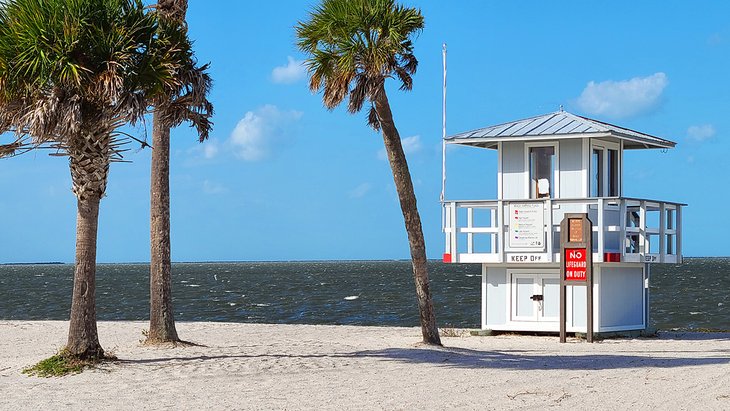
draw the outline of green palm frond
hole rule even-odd
[[[325,0],[310,12],[308,21],[296,25],[297,43],[300,50],[310,56],[305,63],[310,75],[309,88],[313,92],[323,91],[323,103],[330,110],[349,97],[348,110],[353,113],[361,110],[367,100],[372,102],[387,78],[394,78],[400,81],[402,90],[410,90],[413,84],[411,76],[416,72],[418,62],[413,53],[412,37],[418,34],[423,28],[423,19],[420,10],[399,5],[393,0]],[[369,124],[376,126],[377,116],[369,115]]]
[[[179,113],[168,117],[176,125],[183,121],[191,121],[203,139],[208,136],[211,125],[212,105],[205,99],[211,83],[205,66],[198,66],[192,51],[192,45],[183,26],[160,18],[154,10],[150,10],[139,0],[0,0],[0,131],[15,131],[15,141],[0,147],[0,155],[17,152],[18,148],[51,145],[65,149],[82,129],[103,128],[110,124],[134,123],[140,121],[154,102],[169,96],[180,96],[174,107]]]
[[[213,105],[206,99],[212,86],[212,80],[207,72],[210,65],[198,66],[192,51],[192,44],[188,38],[185,30],[180,30],[182,22],[166,17],[171,12],[163,7],[158,7],[160,21],[158,41],[166,41],[164,46],[155,49],[164,50],[165,55],[158,60],[163,61],[185,62],[184,64],[166,65],[156,66],[157,74],[169,79],[169,83],[164,84],[160,94],[155,100],[155,108],[168,127],[175,127],[185,122],[189,122],[192,127],[196,128],[201,142],[207,139],[213,124],[209,119],[213,114]],[[172,7],[179,7],[180,2],[170,2]]]

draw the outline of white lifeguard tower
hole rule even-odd
[[[675,147],[675,142],[566,112],[561,111],[457,134],[445,139],[445,144],[456,144],[497,150],[497,200],[444,200],[445,251],[443,258],[445,263],[473,263],[482,265],[482,285],[481,328],[485,330],[559,332],[560,258],[560,224],[565,213],[586,213],[593,224],[593,332],[600,333],[645,330],[649,324],[649,268],[652,263],[681,263],[681,203],[624,197],[622,192],[623,158],[625,150]],[[586,286],[568,286],[566,306],[567,332],[586,332]]]

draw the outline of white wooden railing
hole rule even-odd
[[[682,263],[682,204],[644,199],[611,197],[606,198],[571,199],[507,200],[447,201],[443,202],[444,212],[443,230],[445,234],[445,246],[444,261],[458,263],[497,263],[520,262],[546,263],[559,262],[559,240],[560,224],[565,213],[587,213],[593,224],[593,262],[603,262]],[[510,204],[522,204],[526,203],[542,203],[544,212],[544,240],[540,249],[511,249],[507,246],[509,235],[509,217],[508,212]]]

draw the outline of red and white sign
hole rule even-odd
[[[564,257],[565,271],[565,281],[586,281],[587,277],[587,253],[585,248],[566,248]]]

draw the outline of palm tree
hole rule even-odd
[[[367,102],[370,106],[368,124],[377,131],[381,131],[398,194],[408,236],[424,343],[441,345],[434,313],[430,290],[424,239],[411,178],[398,131],[395,126],[385,87],[386,78],[396,78],[401,82],[400,90],[410,90],[412,86],[412,76],[416,71],[418,62],[414,55],[411,37],[423,29],[423,18],[419,10],[398,5],[394,0],[325,0],[310,13],[310,21],[299,22],[296,28],[299,49],[308,55],[307,64],[310,76],[309,90],[316,93],[323,89],[323,103],[330,111],[348,97],[348,112],[358,113]]]
[[[170,160],[170,122],[164,120],[165,112],[181,96],[175,94],[162,97],[158,103],[153,118],[150,200],[150,247],[151,251],[150,270],[150,324],[146,342],[152,344],[166,342],[180,342],[175,325],[172,301],[171,260],[170,216],[170,191],[169,182]],[[190,96],[194,104],[201,107],[202,111],[211,115],[213,110],[212,106],[206,98],[212,80],[205,71],[208,66],[192,67],[194,71],[178,74],[188,77],[192,86],[185,95]],[[156,8],[161,20],[186,30],[185,16],[187,8],[187,0],[160,0]]]
[[[99,205],[106,188],[110,163],[121,158],[125,136],[118,128],[142,120],[150,104],[161,96],[175,94],[184,95],[191,87],[189,79],[181,79],[175,74],[192,66],[190,43],[181,27],[159,22],[156,13],[147,11],[141,0],[6,0],[0,6],[0,132],[14,131],[14,141],[0,146],[0,156],[16,155],[35,148],[53,148],[56,154],[68,156],[73,191],[77,198],[77,225],[74,281],[68,340],[66,347],[67,355],[83,359],[101,359],[105,352],[99,344],[96,325],[95,286],[96,251]],[[206,113],[188,99],[180,98],[166,112],[165,121],[174,125],[184,120],[191,120],[202,137],[207,136],[209,125]]]

